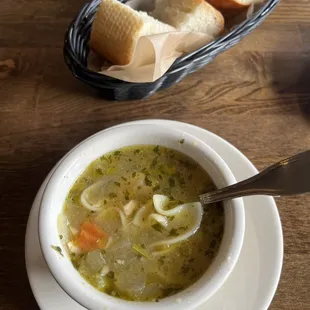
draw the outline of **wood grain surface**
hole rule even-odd
[[[107,102],[98,97],[86,86],[75,80],[64,64],[62,53],[63,37],[68,24],[86,0],[1,0],[0,9],[0,228],[0,309],[38,309],[28,283],[24,260],[24,239],[27,220],[33,199],[43,179],[56,162],[69,150],[79,142],[93,133],[113,125],[132,120],[156,118],[171,119],[187,122],[206,128],[226,139],[238,148],[260,169],[276,161],[310,147],[310,0],[283,0],[273,14],[257,29],[236,46],[219,57],[205,68],[191,75],[179,84],[142,101],[120,102]],[[305,310],[310,308],[310,195],[302,197],[295,197],[276,199],[283,226],[285,249],[283,271],[278,289],[270,310]]]

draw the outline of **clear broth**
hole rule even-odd
[[[199,279],[209,267],[218,251],[223,234],[224,216],[222,204],[211,204],[206,207],[199,229],[186,240],[167,246],[151,249],[152,243],[179,236],[190,227],[192,219],[190,210],[180,212],[174,216],[165,217],[168,223],[166,227],[155,220],[150,220],[149,215],[156,213],[152,200],[154,194],[166,195],[170,200],[167,209],[172,209],[181,204],[199,201],[199,195],[215,187],[210,177],[198,163],[180,152],[162,146],[144,145],[123,148],[103,156],[91,163],[76,181],[68,194],[59,223],[59,234],[75,268],[89,283],[102,292],[127,300],[142,301],[157,301],[185,289]],[[90,210],[84,207],[81,201],[81,193],[94,184],[100,184],[88,193],[87,201],[92,206],[96,206],[96,210]],[[134,220],[141,207],[144,211],[138,226]],[[122,223],[118,209],[125,215],[125,225]],[[97,243],[84,243],[98,237]],[[86,235],[81,237],[83,231]],[[84,248],[80,248],[81,243]]]

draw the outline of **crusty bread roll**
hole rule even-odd
[[[181,31],[190,31],[206,33],[211,36],[216,37],[224,31],[224,19],[221,13],[204,0],[155,0],[155,8],[153,14],[154,17],[172,26]]]
[[[139,38],[142,36],[173,31],[175,31],[174,28],[155,19],[144,12],[138,12],[116,0],[102,0],[95,17],[92,28],[90,42],[90,47],[97,53],[114,64],[119,65],[126,65],[131,61],[136,44]]]
[[[226,15],[233,15],[245,9],[254,3],[258,1],[256,0],[207,0],[209,3]]]

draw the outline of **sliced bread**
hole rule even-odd
[[[256,0],[207,0],[209,3],[226,15],[232,15],[241,11],[245,9],[256,2],[258,1]]]
[[[102,0],[95,17],[92,28],[90,42],[90,46],[95,52],[114,64],[119,65],[126,65],[131,61],[138,39],[142,36],[173,31],[175,31],[174,28],[155,19],[144,12],[138,12],[116,0]]]
[[[155,0],[155,8],[153,14],[154,17],[172,26],[181,31],[189,31],[206,33],[211,36],[216,37],[222,33],[224,29],[224,19],[221,13],[204,0]]]

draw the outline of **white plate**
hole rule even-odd
[[[268,309],[276,290],[279,280],[282,266],[283,254],[283,241],[281,223],[275,202],[271,197],[255,196],[244,198],[246,222],[245,239],[239,259],[234,270],[224,285],[216,294],[196,310],[263,310]],[[49,178],[50,173],[43,183],[34,201],[29,217],[26,234],[25,251],[27,273],[32,290],[38,304],[42,310],[86,310],[74,301],[60,288],[51,275],[41,253],[38,237],[38,210],[43,191]],[[184,130],[206,142],[210,146],[225,160],[238,182],[257,173],[256,169],[245,156],[228,142],[204,129],[183,123],[163,120],[149,120],[139,122],[163,124]]]

